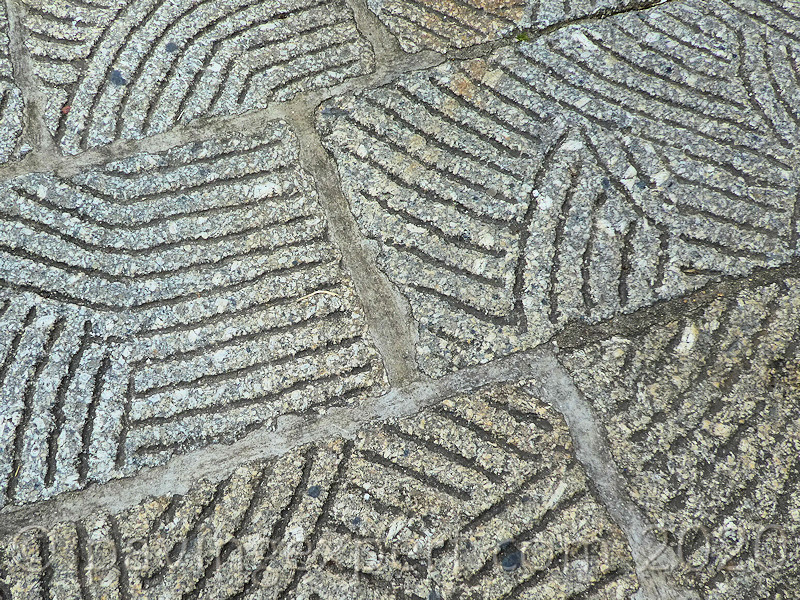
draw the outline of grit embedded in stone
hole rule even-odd
[[[633,8],[639,3],[634,0],[581,0],[565,2],[551,2],[536,0],[471,0],[467,2],[452,0],[367,0],[368,6],[398,38],[403,49],[412,52],[428,49],[444,52],[452,48],[462,48],[503,38],[518,30],[527,30],[518,34],[523,39],[551,26],[583,18],[598,16]]]
[[[0,486],[7,502],[31,502],[164,462],[172,455],[212,443],[233,441],[285,414],[317,414],[333,404],[352,404],[383,389],[385,376],[350,283],[341,271],[339,251],[327,240],[326,224],[312,182],[299,167],[296,139],[284,122],[271,122],[259,137],[238,135],[188,144],[159,154],[138,154],[65,179],[51,174],[26,174],[3,183],[0,193],[0,421]]]
[[[338,440],[298,449],[274,460],[241,467],[221,483],[199,482],[184,496],[154,498],[119,515],[97,515],[77,523],[63,523],[45,531],[28,531],[7,542],[3,566],[9,578],[13,599],[80,586],[90,594],[165,600],[173,598],[396,598],[511,598],[631,598],[638,585],[625,540],[587,487],[586,477],[573,458],[571,441],[564,422],[547,405],[529,397],[518,385],[503,385],[449,400],[418,415],[361,431],[354,440]]]
[[[778,8],[773,2],[731,2],[675,2],[653,9],[562,28],[535,41],[497,50],[486,58],[457,62],[405,76],[384,87],[332,100],[318,113],[318,126],[337,161],[343,188],[363,234],[380,242],[379,265],[408,298],[419,327],[418,359],[422,369],[433,375],[543,343],[568,323],[593,323],[690,292],[723,275],[742,276],[757,268],[785,264],[798,254],[798,162],[800,81],[795,74],[800,51],[800,12]]]
[[[1,5],[0,10],[0,163],[19,157],[31,148],[22,145],[23,117],[24,103],[21,91],[14,82],[14,74],[9,52],[9,25],[5,5]]]
[[[696,317],[687,317],[633,338],[614,338],[562,356],[563,362],[594,407],[608,433],[612,454],[629,482],[631,494],[681,558],[681,578],[701,590],[708,600],[793,599],[800,588],[798,541],[800,529],[800,280],[790,279],[783,282],[747,290],[734,297],[721,297]]]
[[[34,71],[41,80],[49,97],[43,118],[63,151],[72,154],[122,138],[134,139],[163,132],[178,124],[209,116],[229,115],[265,107],[269,102],[285,100],[300,91],[331,85],[372,70],[373,58],[371,47],[357,30],[352,13],[343,0],[321,3],[316,0],[197,2],[186,0],[165,3],[155,0],[119,0],[101,5],[68,0],[25,0],[26,48],[30,53]]]

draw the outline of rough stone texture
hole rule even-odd
[[[800,157],[800,3],[786,0],[3,0],[0,17],[0,600],[200,599],[631,600],[800,600],[800,257],[798,253]]]
[[[288,99],[299,91],[327,86],[372,70],[372,50],[357,30],[350,10],[343,1],[299,0],[231,0],[223,2],[198,1],[120,0],[101,4],[75,0],[25,0],[26,46],[32,57],[34,71],[41,79],[48,96],[44,120],[64,152],[75,153],[122,138],[136,138],[166,131],[178,123],[186,123],[201,117],[233,114],[264,107],[268,102]]]
[[[722,2],[680,3],[562,29],[533,43],[504,48],[483,59],[447,63],[430,71],[412,74],[384,87],[332,101],[319,112],[320,129],[339,166],[343,187],[364,234],[381,242],[380,266],[408,298],[420,327],[419,357],[421,369],[434,374],[542,343],[569,322],[592,323],[694,290],[718,275],[744,275],[756,267],[780,265],[797,254],[799,77],[800,23],[766,3],[752,3],[752,16]]]
[[[33,501],[162,462],[174,454],[214,442],[236,439],[284,414],[314,414],[333,404],[355,403],[367,393],[380,393],[384,379],[379,357],[365,336],[365,325],[350,284],[340,272],[338,251],[327,241],[326,226],[312,183],[297,164],[297,142],[285,123],[271,122],[259,136],[237,136],[194,143],[159,154],[140,154],[65,178],[49,174],[31,174],[5,181],[0,191],[0,449],[0,485],[8,501]]]
[[[13,77],[13,69],[9,54],[9,39],[8,34],[9,26],[5,6],[0,3],[0,163],[5,162],[13,158],[18,158],[30,148],[22,144],[23,116],[24,103],[21,91],[15,83]]]
[[[270,462],[244,466],[220,483],[201,482],[184,496],[155,498],[121,515],[96,515],[77,523],[63,523],[52,528],[47,536],[33,529],[7,542],[3,563],[14,599],[46,594],[76,598],[106,597],[169,598],[446,598],[459,591],[462,598],[630,598],[638,585],[624,540],[589,491],[584,474],[571,455],[571,441],[563,421],[552,409],[528,396],[516,385],[485,389],[468,397],[456,397],[415,417],[364,430],[357,437],[303,448]]]
[[[398,38],[405,51],[416,52],[424,48],[445,52],[452,48],[461,48],[499,39],[519,30],[527,30],[518,34],[523,39],[551,26],[578,19],[594,16],[601,16],[631,8],[637,4],[634,0],[465,0],[367,0],[368,6]]]
[[[683,579],[699,587],[708,600],[736,598],[796,598],[800,585],[800,428],[800,280],[790,279],[778,283],[748,290],[735,297],[719,299],[698,316],[675,321],[635,338],[614,338],[564,355],[563,361],[605,425],[614,457],[629,481],[632,496],[684,559]]]

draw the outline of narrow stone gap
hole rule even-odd
[[[312,113],[305,111],[291,116],[288,121],[298,136],[301,165],[313,178],[316,183],[318,196],[326,216],[331,237],[342,253],[344,265],[350,275],[363,309],[373,341],[382,357],[392,388],[420,378],[414,356],[416,342],[413,320],[409,318],[410,308],[405,299],[376,265],[374,254],[369,250],[341,189],[338,172],[332,159],[323,146],[314,126]]]
[[[599,500],[603,503],[611,517],[624,533],[628,541],[641,587],[635,598],[639,600],[683,600],[698,599],[697,595],[676,586],[669,578],[670,571],[677,566],[677,558],[671,549],[657,540],[652,532],[652,528],[642,513],[631,500],[626,491],[627,486],[609,450],[604,429],[597,419],[589,403],[582,396],[566,371],[551,353],[541,358],[546,368],[544,377],[528,386],[531,394],[551,405],[564,417],[573,440],[577,460],[582,464]]]
[[[421,380],[394,388],[382,396],[371,398],[361,406],[350,408],[334,408],[315,418],[289,416],[279,417],[274,428],[264,427],[229,445],[215,445],[177,456],[161,466],[143,470],[132,476],[90,486],[82,490],[64,493],[53,499],[25,505],[7,505],[1,510],[0,534],[12,532],[32,522],[46,528],[64,520],[77,520],[88,514],[99,512],[117,513],[138,504],[148,497],[186,493],[200,478],[215,482],[225,478],[237,467],[254,461],[280,456],[302,445],[343,437],[348,440],[364,427],[390,419],[411,416],[452,396],[470,392],[492,384],[515,382],[532,376],[543,378],[550,360],[543,352],[528,352],[502,358],[488,364],[468,368],[435,380]]]
[[[562,349],[572,349],[615,336],[633,336],[651,329],[702,311],[712,302],[720,297],[734,297],[743,290],[783,281],[786,277],[800,277],[800,259],[796,258],[786,265],[756,269],[750,274],[745,276],[714,279],[695,291],[683,296],[665,300],[629,313],[624,313],[594,324],[571,323],[551,339]]]
[[[9,34],[9,58],[12,64],[15,82],[21,90],[25,107],[24,112],[23,143],[27,143],[32,149],[25,162],[31,163],[29,171],[37,170],[42,165],[47,164],[47,160],[54,155],[61,156],[43,118],[43,113],[46,100],[40,88],[38,77],[34,73],[29,55],[25,47],[22,20],[25,8],[19,4],[17,0],[6,0]]]
[[[521,41],[528,42],[544,37],[568,26],[592,23],[603,19],[628,13],[645,11],[662,6],[669,3],[678,2],[682,0],[643,0],[633,5],[616,9],[604,9],[589,15],[567,19],[540,29],[535,27],[515,29],[506,36],[499,39],[467,47],[450,50],[444,55],[447,60],[461,60],[485,57],[486,54],[507,46],[514,45]]]
[[[396,37],[368,7],[365,0],[345,0],[353,12],[357,27],[361,34],[366,38],[373,48],[375,55],[376,67],[391,59],[409,55],[401,47]]]

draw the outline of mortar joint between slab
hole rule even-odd
[[[382,358],[391,386],[402,385],[420,379],[420,373],[415,360],[416,341],[410,307],[402,294],[378,267],[374,258],[367,250],[366,239],[362,234],[343,192],[334,160],[324,147],[314,125],[314,109],[308,106],[305,111],[299,110],[287,117],[297,136],[300,153],[300,164],[312,177],[315,182],[319,199],[327,218],[330,237],[342,253],[344,266],[348,270],[367,322],[373,342]]]
[[[605,8],[584,16],[569,18],[542,28],[533,27],[517,28],[498,39],[462,48],[455,48],[447,51],[443,56],[446,60],[465,60],[481,58],[494,51],[523,42],[532,42],[569,26],[593,23],[611,17],[633,12],[639,12],[657,8],[670,3],[677,3],[684,0],[643,0],[634,4],[619,8]]]
[[[608,319],[597,323],[585,324],[577,322],[567,325],[550,340],[562,349],[580,348],[592,343],[619,335],[634,336],[650,330],[653,326],[666,324],[698,313],[720,297],[734,297],[746,289],[778,283],[788,278],[800,277],[800,256],[796,256],[789,262],[780,266],[756,268],[748,274],[713,279],[694,291],[672,298],[661,300],[656,303],[629,313],[618,314]]]
[[[543,359],[546,369],[545,376],[535,383],[529,384],[527,391],[533,396],[547,403],[562,415],[572,437],[575,457],[583,467],[597,500],[604,505],[610,516],[626,537],[640,586],[634,600],[698,600],[699,596],[680,587],[669,578],[669,572],[677,566],[677,557],[670,548],[656,539],[652,532],[652,526],[637,505],[632,501],[628,486],[610,451],[605,428],[584,396],[580,393],[571,376],[561,364],[555,354],[544,354]],[[651,566],[653,560],[661,556],[666,562],[666,571],[654,570]]]
[[[45,98],[40,79],[34,72],[29,54],[25,47],[22,21],[26,10],[19,0],[5,0],[8,23],[9,57],[14,75],[14,81],[21,91],[24,103],[22,140],[27,141],[32,148],[28,162],[36,167],[47,164],[48,160],[60,154],[43,117]]]
[[[344,0],[353,13],[357,29],[371,45],[375,54],[376,67],[380,64],[385,63],[392,59],[408,55],[402,48],[397,38],[390,30],[369,8],[365,0]]]
[[[0,535],[10,535],[32,521],[47,529],[59,522],[80,520],[90,513],[118,513],[133,507],[150,497],[186,493],[196,482],[204,479],[214,483],[227,477],[237,468],[257,461],[279,457],[305,444],[320,443],[338,438],[352,439],[364,428],[392,419],[410,417],[450,397],[469,393],[489,385],[516,382],[527,377],[530,370],[540,374],[544,356],[540,350],[500,358],[491,363],[467,368],[436,380],[421,378],[354,407],[334,408],[310,420],[295,416],[279,416],[276,427],[262,427],[230,445],[212,445],[175,457],[160,467],[146,468],[129,477],[112,480],[72,492],[66,492],[51,499],[23,505],[7,505],[0,510]]]

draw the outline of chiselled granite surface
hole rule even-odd
[[[7,0],[0,3],[0,600],[252,600],[800,600],[800,247],[800,3],[791,0]]]
[[[368,339],[362,314],[349,282],[340,269],[338,250],[327,240],[326,223],[312,182],[297,163],[297,140],[284,122],[271,122],[258,137],[238,135],[181,146],[159,154],[142,153],[64,178],[48,173],[19,176],[2,184],[0,194],[0,345],[4,352],[0,369],[0,484],[7,502],[29,502],[165,462],[172,455],[217,442],[233,441],[285,414],[317,414],[328,406],[350,404],[381,390],[385,379],[380,359]]]
[[[685,561],[683,577],[701,589],[705,598],[793,598],[800,586],[797,539],[800,534],[800,361],[800,280],[790,279],[771,285],[749,289],[734,297],[719,298],[700,314],[675,321],[634,338],[616,337],[564,355],[563,362],[597,412],[608,433],[612,454],[630,483],[631,495]]]
[[[220,598],[452,598],[630,598],[638,586],[625,541],[592,494],[581,467],[575,461],[568,432],[560,416],[514,384],[485,389],[469,397],[454,397],[412,418],[392,421],[360,432],[356,438],[303,447],[276,460],[242,466],[221,482],[200,482],[185,495],[153,498],[124,513],[95,515],[79,522],[62,523],[44,532],[32,529],[8,541],[2,562],[13,598],[52,597]]]
[[[43,119],[62,150],[72,154],[120,139],[142,138],[203,117],[237,114],[288,99],[300,91],[328,86],[371,71],[373,63],[372,49],[358,31],[350,9],[343,1],[297,0],[254,0],[196,1],[122,0],[100,3],[66,0],[24,0],[25,45],[31,57],[32,67],[48,97]]]
[[[592,323],[695,290],[721,275],[741,276],[758,267],[777,266],[797,257],[798,133],[800,10],[779,12],[766,3],[752,3],[752,15],[724,2],[676,3],[564,28],[534,41],[503,48],[486,56],[404,76],[387,86],[332,100],[318,114],[319,129],[338,163],[344,192],[364,234],[380,243],[379,266],[407,297],[419,327],[419,363],[431,375],[543,343],[568,323]]]

